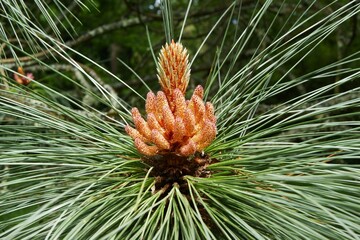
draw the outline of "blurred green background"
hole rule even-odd
[[[60,36],[65,43],[119,77],[145,97],[147,90],[128,66],[156,92],[159,88],[157,83],[156,66],[150,48],[150,41],[156,57],[162,45],[166,42],[159,0],[146,1],[134,1],[130,0],[120,1],[109,0],[107,1],[84,1],[85,6],[79,5],[72,1],[62,1],[63,5],[77,15],[66,12],[60,12],[54,1],[49,3],[53,10],[53,18],[58,20],[56,24],[61,32]],[[194,56],[197,50],[202,46],[191,68],[191,76],[190,89],[199,84],[205,85],[215,66],[215,59],[219,53],[221,59],[225,59],[230,50],[233,54],[238,49],[231,50],[236,40],[251,25],[250,20],[263,1],[239,1],[233,11],[225,15],[219,23],[218,27],[213,28],[225,11],[234,2],[228,0],[220,1],[214,0],[202,1],[196,0],[192,3],[184,29],[181,41],[189,51],[190,61]],[[324,1],[286,1],[286,3],[280,2],[273,4],[262,19],[245,48],[239,51],[240,57],[234,66],[225,67],[226,72],[220,72],[219,77],[231,76],[244,66],[249,60],[265,49],[282,34],[288,34],[286,38],[290,42],[302,37],[301,32],[311,26],[315,30],[317,24],[322,25],[321,20],[329,13],[345,5],[340,1],[321,11],[328,3]],[[356,15],[344,22],[344,27],[339,28],[333,33],[309,55],[292,69],[293,65],[297,63],[309,49],[298,52],[295,58],[277,69],[271,77],[271,81],[275,82],[285,75],[285,79],[291,80],[343,58],[360,48],[358,16]],[[93,70],[102,82],[110,84],[120,97],[133,106],[143,105],[131,91],[118,81],[114,81],[110,75],[76,55],[69,52],[72,57],[81,64],[87,65],[89,71]],[[36,63],[23,61],[28,70],[34,72],[37,81],[68,92],[69,96],[75,98],[82,98],[78,88],[65,81],[61,81],[57,73],[55,81],[51,73],[44,71],[37,71]],[[338,76],[331,76],[315,83],[311,82],[295,86],[293,90],[281,93],[268,100],[266,104],[277,104],[338,80]],[[175,41],[179,38],[189,1],[178,1],[172,1],[174,36]],[[41,25],[46,26],[46,18],[40,14],[39,8],[34,1],[26,3],[34,15],[29,17]],[[288,31],[294,23],[312,15],[319,12],[299,28],[289,34]],[[360,83],[354,82],[335,89],[338,92],[350,89]],[[43,55],[46,63],[58,63],[49,55]],[[63,67],[60,71],[72,78],[76,78],[71,71],[66,71]],[[215,93],[219,87],[214,84],[211,89],[210,95]],[[5,55],[11,55],[10,50],[5,48]],[[50,31],[48,25],[45,29],[45,33]],[[12,66],[15,70],[17,65],[14,61]],[[272,51],[271,54],[275,54],[279,51]],[[123,64],[119,59],[126,63],[128,67]],[[270,56],[257,55],[266,58]],[[229,65],[232,57],[228,58]],[[223,35],[227,35],[224,42]],[[304,33],[310,34],[311,30]],[[211,37],[207,37],[211,31]]]

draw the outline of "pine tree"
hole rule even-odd
[[[4,25],[0,25],[1,49],[5,54],[1,54],[0,117],[0,239],[360,239],[360,168],[358,162],[360,158],[360,121],[359,50],[355,49],[335,61],[320,68],[289,77],[302,64],[338,30],[345,27],[360,11],[359,1],[323,3],[323,8],[314,10],[316,0],[305,4],[301,1],[257,1],[244,30],[239,33],[244,1],[233,1],[223,11],[196,50],[187,52],[183,34],[192,5],[201,4],[190,1],[180,28],[174,28],[172,7],[169,1],[161,1],[165,37],[164,48],[154,55],[159,54],[157,68],[159,83],[150,86],[143,78],[139,80],[149,94],[143,94],[61,40],[61,32],[46,3],[38,4],[49,27],[47,33],[38,22],[29,21],[34,17],[26,7],[14,1],[1,1]],[[204,45],[212,39],[214,31],[222,26],[225,32],[213,56],[207,58],[214,59],[207,81],[195,88],[191,72]],[[30,59],[33,64],[51,73],[54,82],[58,78],[78,88],[83,94],[83,98],[68,95],[65,90],[37,79],[36,69],[28,70],[24,59]],[[139,104],[133,107],[109,85],[104,83],[90,67],[76,62],[70,53],[122,84]],[[246,63],[240,58],[256,41],[256,46]],[[72,12],[58,0],[53,0],[59,10]],[[60,62],[56,65],[41,57],[45,55]],[[285,96],[282,102],[271,105],[272,99]],[[70,65],[75,77],[63,73]],[[264,33],[259,25],[264,22],[269,24]],[[285,10],[290,13],[288,17],[281,16]],[[274,38],[269,42],[264,40],[269,36]],[[286,20],[278,27],[279,20]]]

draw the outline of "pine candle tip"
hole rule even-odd
[[[169,98],[172,94],[173,90],[179,89],[184,95],[190,78],[190,67],[188,59],[188,54],[186,49],[181,43],[177,43],[172,40],[171,44],[166,43],[162,48],[159,55],[158,60],[158,70],[157,68],[159,82],[165,95]]]

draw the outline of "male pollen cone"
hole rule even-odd
[[[19,66],[17,72],[18,73],[14,73],[14,80],[19,84],[24,85],[28,85],[34,78],[33,74],[31,73],[25,73],[22,67]]]
[[[133,138],[137,149],[140,153],[149,156],[160,154],[173,153],[184,156],[189,156],[204,149],[212,142],[216,135],[216,119],[213,105],[209,102],[204,103],[203,98],[203,88],[199,85],[196,87],[190,100],[185,100],[185,93],[190,77],[190,70],[187,51],[180,43],[172,42],[161,49],[158,60],[158,76],[162,91],[158,91],[156,95],[151,91],[147,95],[145,107],[147,115],[147,120],[142,117],[137,108],[133,108],[131,112],[135,128],[128,125],[125,128],[126,132]]]

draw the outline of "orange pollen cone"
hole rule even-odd
[[[212,142],[216,135],[216,118],[214,114],[214,106],[209,102],[205,103],[203,100],[203,89],[200,85],[196,87],[190,100],[185,100],[185,93],[190,77],[190,71],[187,51],[182,44],[173,42],[166,44],[161,50],[158,60],[159,62],[157,71],[160,84],[163,89],[155,95],[152,91],[147,94],[146,105],[147,121],[143,120],[137,108],[133,108],[132,113],[135,128],[126,127],[126,132],[134,139],[136,147],[140,153],[149,156],[171,152],[183,156],[189,156],[201,151],[205,148]]]

